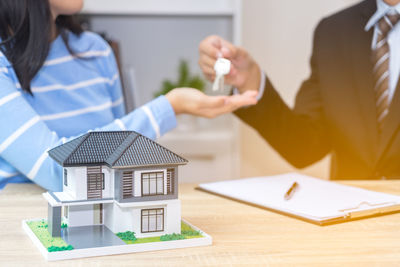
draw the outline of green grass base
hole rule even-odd
[[[43,219],[36,221],[27,221],[27,225],[29,226],[32,231],[43,245],[44,247],[50,251],[58,251],[53,248],[61,248],[57,250],[70,250],[71,246],[67,243],[60,237],[52,237],[47,229],[48,225],[47,220]],[[195,230],[190,226],[182,221],[181,224],[181,233],[186,239],[199,238],[204,237],[200,232]],[[135,244],[157,242],[164,242],[160,240],[160,236],[152,237],[138,238],[134,241],[121,239],[127,244]]]
[[[134,241],[124,240],[123,241],[127,244],[134,244],[147,243],[156,242],[160,242],[160,236],[156,236],[156,237],[137,238],[138,239]]]
[[[195,230],[190,226],[182,221],[181,222],[181,234],[184,235],[186,239],[195,238],[199,238],[204,237],[200,232]]]
[[[57,251],[53,249],[56,248],[66,248],[68,247],[70,249],[60,249],[63,250],[70,250],[71,246],[64,241],[61,237],[52,237],[48,231],[48,225],[47,220],[43,219],[42,220],[34,221],[27,221],[27,225],[29,226],[32,231],[43,245],[44,247],[50,251]]]
[[[186,239],[199,238],[204,237],[200,232],[195,230],[190,226],[182,221],[181,222],[181,233],[185,238]],[[160,242],[164,242],[160,240],[160,238],[162,236],[157,236],[153,237],[138,238],[134,241],[130,240],[126,240],[122,239],[126,244],[138,244],[143,243]]]

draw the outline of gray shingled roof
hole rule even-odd
[[[109,131],[107,132],[90,132],[62,145],[54,148],[49,151],[49,155],[57,162],[64,167],[73,166],[84,166],[105,164],[111,167],[121,168],[122,167],[129,167],[163,165],[186,164],[187,160],[183,158],[148,138],[134,131]]]

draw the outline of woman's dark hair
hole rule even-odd
[[[31,94],[31,81],[43,65],[48,55],[52,36],[52,29],[53,21],[48,0],[0,0],[0,49],[11,63],[17,75],[22,89]],[[74,16],[63,16],[59,15],[56,20],[56,30],[61,36],[71,54],[73,53],[68,45],[68,37],[67,30],[77,35],[81,34],[83,30]]]

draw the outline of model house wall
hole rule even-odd
[[[85,226],[103,224],[115,233],[129,231],[135,232],[137,237],[159,236],[164,234],[181,233],[181,221],[180,202],[178,198],[178,165],[186,165],[187,161],[148,138],[131,131],[120,131],[118,132],[91,132],[53,149],[49,153],[60,165],[64,166],[63,192],[55,192],[46,195],[49,202],[49,223],[53,236],[60,236],[61,232],[60,226],[62,221],[67,223],[68,227]]]
[[[133,231],[136,237],[144,237],[159,236],[164,234],[181,233],[181,223],[179,218],[181,218],[181,208],[179,199],[172,199],[174,200],[154,201],[150,202],[146,201],[140,202],[135,202],[120,204],[105,204],[104,209],[105,219],[104,224],[112,231],[116,233],[118,232]],[[163,214],[162,231],[158,231],[154,229],[150,229],[146,232],[142,232],[142,227],[143,221],[142,210],[156,210],[159,209],[163,209]]]
[[[125,178],[120,181],[122,187],[126,189],[125,183],[130,179],[132,186],[131,191],[133,196],[125,200],[124,207],[112,204],[103,204],[101,212],[104,221],[95,220],[96,214],[95,205],[88,203],[84,205],[70,206],[63,214],[63,220],[70,226],[83,226],[104,223],[105,225],[118,232],[127,231],[134,231],[143,236],[150,236],[159,235],[160,232],[141,233],[141,210],[146,209],[163,209],[163,231],[160,233],[173,233],[180,229],[180,225],[179,221],[170,219],[166,214],[175,214],[180,215],[180,204],[170,200],[164,200],[162,204],[149,202],[149,199],[162,201],[168,194],[173,198],[177,198],[176,190],[177,178],[177,172],[175,167],[170,167],[123,169],[115,170],[106,166],[102,166],[102,172],[104,175],[104,189],[102,192],[102,199],[108,198],[123,199],[123,190],[114,191],[115,175],[116,172],[121,174]],[[87,167],[67,167],[64,179],[64,192],[70,194],[76,200],[88,200],[87,187]],[[127,207],[129,202],[136,202],[135,206]],[[147,180],[147,186],[143,185],[142,180]],[[153,189],[155,185],[158,186],[157,190]],[[150,178],[153,181],[149,183]],[[162,189],[158,187],[161,185]]]
[[[63,187],[63,192],[68,193],[73,199],[78,200],[84,200],[88,199],[87,190],[87,169],[86,165],[81,167],[68,167],[64,168]],[[102,198],[114,198],[114,170],[106,166],[102,166],[102,172],[104,175],[104,190],[102,190]]]
[[[126,173],[133,172],[130,176],[132,187],[131,185],[132,197],[136,198],[141,197],[145,197],[149,195],[160,195],[159,186],[162,185],[162,194],[165,195],[176,192],[174,180],[177,179],[177,171],[176,167],[168,167],[160,168],[162,167],[154,169],[145,168],[141,169],[125,169],[117,170],[123,177],[120,184],[126,189],[128,188],[126,184],[127,178]],[[64,167],[63,188],[63,192],[68,194],[75,200],[88,200],[87,187],[87,167]],[[115,198],[117,199],[125,197],[118,195],[124,192],[114,191],[115,175],[115,170],[106,166],[102,166],[102,172],[104,176],[104,188],[102,191],[102,198]],[[153,187],[153,183],[142,184],[143,175],[147,174],[162,174],[162,183],[157,177],[157,192],[152,192]],[[171,172],[169,174],[167,170]]]
[[[93,205],[82,205],[78,206],[69,206],[68,209],[68,218],[66,218],[66,221],[69,227],[82,226],[93,225],[94,223],[94,218]]]
[[[71,167],[67,168],[63,168],[63,192],[68,194],[74,199],[84,199],[87,197],[82,193],[86,191],[86,182],[84,185],[82,180],[85,174],[86,170],[84,167]]]

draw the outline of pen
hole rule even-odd
[[[286,200],[290,200],[294,194],[296,190],[297,190],[299,186],[297,182],[294,182],[287,192],[285,193],[284,198]]]

